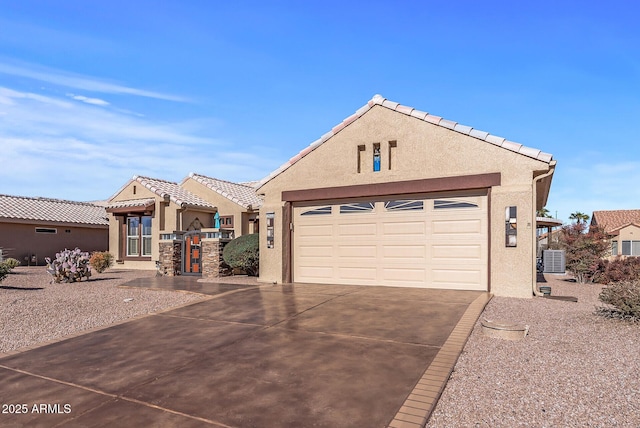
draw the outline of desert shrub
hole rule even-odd
[[[6,277],[9,273],[11,269],[3,262],[0,262],[0,282],[6,278]]]
[[[600,301],[610,306],[605,306],[597,308],[597,312],[608,317],[624,319],[636,322],[640,320],[640,281],[625,281],[616,283],[609,285],[602,290],[599,296]]]
[[[20,265],[20,263],[17,259],[13,258],[6,258],[3,263],[11,270],[15,268]]]
[[[620,256],[610,260],[600,260],[592,281],[604,284],[608,284],[617,282],[632,281],[640,281],[640,258],[634,257],[620,257]]]
[[[238,237],[226,244],[223,251],[223,259],[231,268],[238,268],[244,271],[249,275],[255,276],[258,274],[259,264],[259,234],[250,234]]]
[[[56,254],[53,260],[48,257],[44,259],[47,263],[47,270],[53,277],[53,281],[57,283],[66,282],[64,283],[79,281],[84,277],[88,279],[91,275],[89,261],[90,257],[88,252],[82,252],[78,247],[73,250],[66,249]]]
[[[114,261],[113,259],[113,255],[107,251],[101,252],[96,251],[91,254],[89,261],[90,265],[96,272],[101,273],[112,266]]]
[[[560,245],[565,250],[566,260],[565,259],[566,267],[574,276],[578,283],[584,283],[592,281],[598,271],[602,257],[606,255],[609,250],[610,244],[602,228],[596,226],[592,226],[586,232],[587,224],[579,222],[564,227],[561,231],[560,238]]]

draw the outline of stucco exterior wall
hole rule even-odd
[[[635,241],[640,240],[640,227],[634,225],[630,225],[620,229],[619,233],[616,239],[620,242],[627,240]]]
[[[620,229],[617,236],[614,236],[610,241],[617,241],[617,247],[618,255],[622,255],[622,241],[640,241],[640,227],[631,224]]]
[[[137,182],[131,182],[112,198],[112,202],[136,199],[155,199],[155,205],[152,215],[152,249],[151,260],[137,260],[133,258],[127,258],[121,248],[120,242],[127,237],[122,237],[123,223],[126,216],[109,213],[109,245],[110,251],[120,263],[119,266],[129,269],[156,269],[156,262],[159,258],[159,235],[164,232],[169,233],[179,229],[179,213],[180,207],[176,204],[172,202],[167,202],[162,198]]]
[[[535,228],[533,181],[534,171],[547,171],[549,164],[511,151],[454,131],[378,106],[374,107],[285,171],[265,184],[258,191],[266,196],[260,214],[261,231],[266,230],[266,213],[275,212],[275,247],[268,250],[266,243],[266,233],[261,233],[260,246],[260,282],[283,282],[282,240],[288,226],[283,228],[283,202],[280,194],[284,191],[391,182],[492,173],[501,173],[501,185],[492,188],[490,198],[490,281],[491,291],[497,295],[520,297],[530,297],[532,292]],[[515,248],[505,248],[505,209],[509,206],[518,206],[518,242]],[[373,143],[379,143],[381,151],[381,171],[373,172]],[[360,169],[358,173],[358,152],[361,158]],[[395,141],[396,146],[390,148],[389,141]],[[364,146],[364,151],[359,151],[358,146]],[[389,151],[391,166],[389,170]]]
[[[242,206],[236,203],[214,191],[190,177],[181,184],[182,187],[206,200],[218,208],[220,216],[234,215],[234,231],[236,237],[249,233],[249,216],[246,209]],[[206,227],[213,227],[213,223],[211,225]]]
[[[97,251],[105,251],[109,249],[109,235],[107,227],[82,227],[56,223],[15,223],[1,222],[0,227],[0,245],[5,256],[17,259],[24,265],[32,264],[30,259],[27,263],[26,257],[35,255],[37,265],[45,265],[45,257],[54,257],[56,253],[66,248],[71,249],[77,247],[84,251],[90,252]],[[58,232],[54,234],[42,233],[36,233],[36,228],[52,228]]]

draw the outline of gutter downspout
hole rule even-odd
[[[552,175],[555,171],[556,160],[550,162],[550,166],[549,171],[539,176],[534,178],[533,189],[533,221],[534,225],[533,230],[533,246],[532,269],[533,276],[532,285],[532,291],[535,297],[542,297],[544,294],[536,290],[537,280],[537,242],[537,227],[536,220],[537,216],[536,213],[537,187],[537,183],[543,179],[548,177]]]

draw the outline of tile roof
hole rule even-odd
[[[142,176],[134,175],[132,179],[116,193],[117,196],[130,182],[136,181],[154,193],[163,198],[167,197],[173,202],[182,207],[192,206],[196,207],[213,208],[216,207],[205,200],[181,187],[178,183]],[[111,205],[116,202],[110,202]]]
[[[218,179],[190,172],[189,177],[200,183],[208,188],[229,199],[235,203],[245,208],[257,209],[262,206],[263,201],[256,193],[255,188],[257,181],[241,183],[236,183]]]
[[[633,224],[640,226],[640,209],[633,210],[610,210],[594,211],[592,217],[592,224],[598,225],[604,227],[606,232],[609,233],[613,232],[623,227]]]
[[[262,180],[257,187],[260,187],[287,169],[296,162],[335,135],[347,126],[362,116],[372,108],[377,105],[396,111],[401,113],[469,136],[503,148],[543,162],[550,163],[553,159],[552,155],[533,148],[527,147],[522,145],[471,127],[452,121],[444,119],[441,117],[417,110],[386,99],[380,95],[374,95],[374,97],[365,105],[356,111],[355,113],[344,120],[289,160]]]
[[[147,207],[155,204],[155,199],[151,198],[147,198],[145,199],[136,199],[116,201],[107,204],[105,207],[109,210],[121,208]]]
[[[90,203],[78,202],[57,199],[38,197],[28,197],[4,195],[0,195],[0,219],[4,218],[9,219],[80,224],[108,226],[108,218],[104,207]]]

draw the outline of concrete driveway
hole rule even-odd
[[[294,284],[258,287],[208,286],[209,299],[191,305],[138,319],[0,359],[1,408],[0,426],[51,426],[274,427],[417,427],[425,423],[476,320],[489,299],[489,293],[399,288]]]

